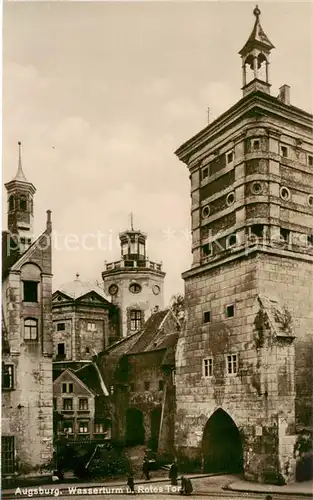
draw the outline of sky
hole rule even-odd
[[[173,294],[182,292],[185,286],[180,274],[191,267],[190,210],[189,170],[173,153],[179,146],[207,125],[207,107],[210,107],[210,122],[241,98],[241,60],[238,54],[251,32],[255,19],[252,13],[255,4],[248,2],[106,2],[8,2],[3,5],[3,183],[11,180],[17,169],[18,141],[22,141],[22,164],[27,179],[35,185],[35,236],[45,229],[46,209],[51,209],[55,239],[53,253],[54,290],[79,273],[82,280],[100,280],[105,261],[111,262],[120,258],[118,234],[130,226],[130,212],[134,214],[134,227],[148,233],[148,256],[153,261],[162,261],[165,273],[165,302]],[[291,85],[291,103],[312,113],[313,64],[312,2],[273,2],[261,1],[261,25],[275,47],[272,53],[270,72],[273,95],[277,95],[282,84]],[[3,225],[6,229],[6,192],[3,188]]]

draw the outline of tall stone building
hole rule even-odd
[[[51,253],[51,213],[47,210],[47,228],[35,241],[32,233],[34,185],[26,180],[22,167],[20,150],[18,170],[13,180],[5,184],[8,194],[8,231],[3,232],[2,263],[2,446],[2,476],[9,475],[17,471],[22,474],[38,470],[52,460],[52,341],[52,320],[51,305],[52,295],[51,282],[52,278]]]
[[[141,329],[146,321],[154,311],[163,308],[163,290],[165,273],[162,270],[162,264],[150,261],[146,252],[146,245],[147,235],[138,230],[132,229],[123,232],[119,234],[121,245],[121,260],[114,262],[105,264],[105,269],[102,273],[105,294],[112,296],[112,303],[119,307],[120,311],[120,336],[125,337]]]
[[[243,83],[243,97],[233,106],[179,148],[175,153],[189,168],[191,184],[192,251],[193,259],[192,268],[184,273],[186,306],[186,327],[179,339],[176,354],[176,450],[180,461],[207,471],[223,471],[243,470],[247,479],[263,482],[289,482],[295,478],[299,432],[312,426],[313,273],[313,170],[312,115],[290,104],[290,86],[282,85],[278,97],[270,95],[269,59],[273,46],[260,25],[260,10],[256,7],[253,31],[241,51]]]

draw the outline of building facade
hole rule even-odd
[[[19,151],[18,171],[14,179],[5,185],[8,192],[8,231],[3,233],[2,292],[2,330],[3,334],[2,353],[2,476],[10,475],[16,472],[21,474],[38,471],[49,464],[52,458],[52,439],[53,435],[52,424],[52,314],[51,305],[52,301],[51,226],[51,212],[47,212],[47,229],[34,241],[32,231],[34,186],[26,180],[21,164],[21,151]]]
[[[162,264],[149,261],[146,251],[146,244],[147,236],[140,231],[132,229],[127,231],[120,233],[121,251],[121,260],[114,262],[105,264],[105,269],[102,273],[105,293],[112,297],[112,303],[116,305],[120,311],[119,329],[121,337],[125,337],[141,329],[148,318],[155,310],[163,308],[163,291],[165,274],[162,270]]]
[[[313,166],[312,115],[290,104],[290,89],[288,85],[281,86],[278,98],[270,95],[269,58],[273,46],[260,25],[260,10],[256,7],[254,29],[240,53],[242,60],[243,98],[176,151],[177,157],[188,166],[191,182],[192,255],[193,261],[191,269],[185,273],[186,326],[178,342],[176,357],[176,448],[179,459],[205,471],[243,471],[247,479],[263,482],[289,482],[295,479],[299,433],[312,424],[313,270]]]

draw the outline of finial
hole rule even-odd
[[[133,214],[131,211],[130,217],[131,227],[132,232],[133,230]]]
[[[76,279],[78,280],[80,276],[80,274],[78,273],[76,273]]]
[[[18,167],[20,169],[22,168],[21,155],[21,143],[22,142],[18,141],[19,154]]]
[[[258,20],[261,13],[260,8],[259,10],[258,6],[257,4],[253,11],[253,13],[255,16],[257,20]]]

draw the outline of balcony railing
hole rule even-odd
[[[104,267],[104,272],[109,271],[122,269],[126,268],[142,268],[155,270],[160,271],[162,271],[162,263],[159,263],[153,262],[149,260],[122,260],[124,259],[117,261],[109,263],[105,262]]]

